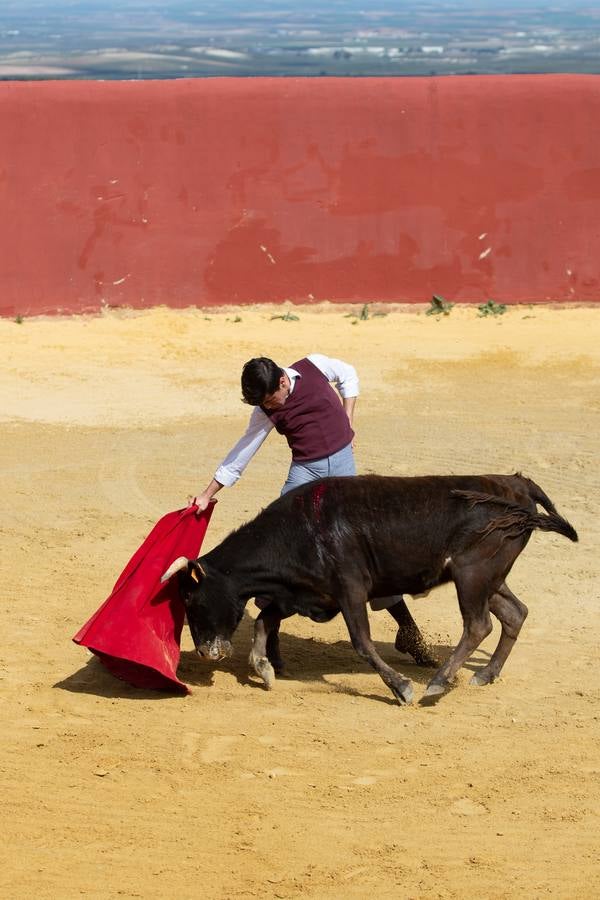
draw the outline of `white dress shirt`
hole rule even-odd
[[[227,455],[215,472],[214,480],[227,487],[232,486],[239,478],[274,426],[270,418],[257,406],[253,410],[245,433]],[[354,367],[340,360],[320,354],[310,354],[306,358],[312,363],[327,377],[328,381],[334,383],[342,398],[350,398],[357,397],[359,393],[358,377]],[[290,394],[294,389],[296,379],[302,377],[295,369],[285,367],[283,370],[290,379]]]

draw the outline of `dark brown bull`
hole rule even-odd
[[[366,606],[368,599],[405,593],[421,594],[442,583],[454,581],[465,629],[457,646],[430,681],[425,696],[442,693],[459,668],[492,630],[490,611],[502,625],[500,640],[488,664],[474,675],[471,682],[480,686],[492,682],[499,674],[515,642],[527,614],[527,607],[506,587],[505,578],[535,529],[555,532],[577,542],[577,534],[536,483],[518,474],[511,476],[436,476],[409,478],[370,476],[324,479],[300,487],[277,500],[196,562],[180,557],[164,575],[165,580],[177,571],[192,637],[199,654],[214,659],[231,653],[231,639],[249,599],[258,595],[271,601],[256,619],[251,662],[269,688],[280,662],[277,633],[281,620],[296,613],[323,622],[342,612],[355,650],[371,664],[401,703],[412,701],[412,685],[381,659],[371,640]],[[547,512],[538,513],[537,503]]]

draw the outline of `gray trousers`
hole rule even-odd
[[[352,476],[356,474],[356,469],[351,443],[336,453],[318,460],[307,462],[298,462],[292,461],[286,481],[281,489],[281,496],[302,484],[308,483],[323,477],[336,476]]]

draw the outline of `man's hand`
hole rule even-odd
[[[205,490],[201,494],[196,496],[188,495],[187,502],[188,508],[193,505],[198,506],[197,515],[199,515],[207,509],[208,505],[212,502],[216,502],[214,495],[221,489],[223,485],[213,479]]]
[[[205,493],[203,493],[195,498],[195,502],[198,507],[198,512],[203,512],[208,506],[210,502],[214,502],[211,497]]]

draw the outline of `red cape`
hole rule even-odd
[[[114,675],[138,687],[167,691],[189,692],[189,688],[176,677],[180,654],[180,638],[186,612],[179,595],[178,579],[174,577],[165,584],[160,584],[160,577],[177,557],[197,558],[215,504],[211,503],[205,512],[198,516],[196,506],[170,513],[161,518],[129,562],[117,581],[109,597],[72,639],[75,643],[88,647]]]

